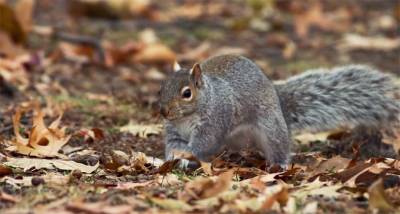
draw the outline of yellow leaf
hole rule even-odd
[[[151,135],[159,135],[163,130],[163,126],[160,124],[151,124],[147,125],[141,124],[136,124],[130,123],[122,127],[120,127],[120,131],[123,132],[129,132],[136,136],[140,137],[141,138],[146,138]]]

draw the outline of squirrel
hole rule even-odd
[[[324,69],[311,70],[288,79],[282,83],[273,83],[256,64],[246,57],[235,55],[221,55],[208,58],[200,64],[196,63],[190,70],[182,68],[178,65],[174,66],[176,71],[169,76],[161,85],[160,96],[160,111],[165,121],[165,154],[167,160],[174,159],[176,151],[184,151],[192,154],[201,161],[209,161],[225,149],[243,148],[244,144],[262,152],[267,162],[285,167],[290,163],[290,149],[292,141],[292,134],[302,132],[317,132],[340,128],[353,128],[361,126],[376,128],[388,127],[399,122],[400,104],[398,87],[394,84],[393,79],[389,74],[385,74],[366,66],[354,65],[333,68],[332,70]],[[249,146],[243,139],[249,139]]]

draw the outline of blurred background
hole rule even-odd
[[[400,75],[400,5],[398,0],[351,0],[347,1],[319,0],[292,1],[286,0],[177,0],[163,1],[141,0],[0,0],[0,130],[5,137],[11,134],[11,117],[13,108],[18,104],[27,100],[38,99],[49,106],[53,103],[62,104],[65,113],[63,121],[70,127],[100,127],[115,134],[109,140],[113,142],[133,141],[118,133],[117,128],[131,121],[142,122],[160,122],[157,112],[157,94],[161,81],[170,73],[175,60],[187,67],[212,55],[231,53],[244,55],[255,61],[271,79],[277,80],[286,78],[307,69],[357,63],[366,64],[395,75]],[[156,149],[156,153],[162,156],[162,149]]]

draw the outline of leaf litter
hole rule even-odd
[[[185,67],[218,53],[237,53],[252,57],[272,78],[280,79],[314,66],[329,66],[346,62],[366,62],[395,73],[399,65],[393,57],[400,46],[391,19],[398,18],[397,9],[387,2],[382,3],[381,14],[365,10],[366,3],[339,5],[329,1],[296,2],[284,1],[209,2],[205,3],[184,1],[180,4],[151,1],[90,1],[80,0],[68,1],[68,6],[77,10],[58,11],[60,3],[52,8],[53,20],[49,22],[47,13],[35,12],[38,8],[49,8],[45,1],[20,0],[14,7],[0,1],[0,10],[5,9],[12,12],[0,22],[0,150],[0,213],[134,213],[138,212],[171,213],[191,212],[228,213],[254,213],[267,212],[290,213],[349,212],[399,212],[400,163],[398,159],[386,157],[377,151],[371,156],[364,156],[363,145],[372,145],[350,137],[349,130],[332,133],[309,134],[296,137],[292,164],[285,169],[268,165],[254,153],[225,154],[210,163],[204,163],[183,153],[177,155],[197,162],[200,168],[193,170],[179,170],[179,160],[163,161],[163,128],[156,113],[159,85],[171,70],[171,65],[177,58]],[[16,109],[19,103],[38,97],[47,108]],[[398,151],[398,136],[385,136],[381,141]],[[111,18],[120,20],[136,17],[131,23],[121,22],[108,25],[93,16],[105,19]],[[67,33],[48,23],[59,22],[61,17],[68,21]],[[14,29],[4,29],[3,20],[8,24],[14,22]],[[376,21],[358,22],[365,15]],[[35,43],[38,36],[52,43]],[[347,148],[347,154],[335,150]],[[56,108],[58,104],[63,105],[63,112]],[[103,5],[107,9],[105,13],[95,13],[103,10]],[[100,33],[95,29],[106,29]]]

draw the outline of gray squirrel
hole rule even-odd
[[[166,160],[174,159],[177,151],[189,152],[202,161],[209,161],[224,150],[229,149],[240,149],[247,146],[262,152],[269,163],[285,166],[290,162],[290,148],[292,141],[291,134],[304,131],[315,132],[341,128],[354,128],[360,126],[379,128],[388,127],[399,122],[400,105],[399,90],[390,75],[382,73],[365,66],[354,65],[335,68],[329,71],[325,69],[312,70],[288,79],[282,83],[274,84],[254,62],[242,56],[230,55],[213,56],[200,64],[196,64],[190,69],[183,69],[179,67],[162,84],[160,94],[160,111],[165,120],[165,128],[166,132],[165,143]]]

